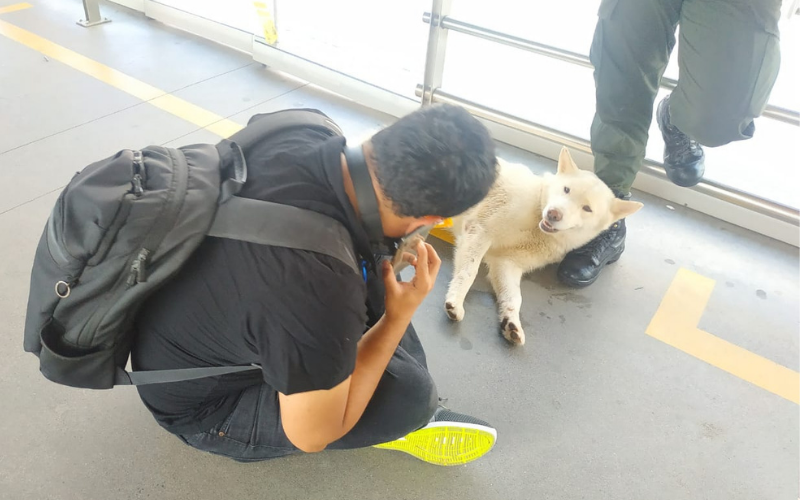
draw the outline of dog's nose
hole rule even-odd
[[[561,212],[556,209],[551,209],[547,211],[547,217],[548,221],[553,222],[557,222],[561,220],[562,216]]]

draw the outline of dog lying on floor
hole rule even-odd
[[[496,184],[482,202],[453,220],[452,230],[456,238],[453,276],[446,295],[445,310],[451,320],[460,321],[465,316],[464,301],[483,260],[489,266],[489,277],[496,296],[502,333],[507,340],[515,344],[524,345],[525,337],[520,320],[521,295],[520,282],[523,274],[560,261],[572,250],[583,246],[619,220],[636,212],[642,207],[642,203],[617,199],[612,192],[594,173],[578,169],[567,149],[560,151],[557,173],[537,176],[523,165],[509,163],[499,160],[499,175]]]

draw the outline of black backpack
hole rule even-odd
[[[351,236],[338,221],[312,211],[234,196],[246,181],[247,171],[244,154],[251,146],[277,132],[297,128],[313,127],[330,136],[342,136],[340,128],[324,114],[314,110],[289,110],[254,116],[244,129],[216,145],[194,145],[176,149],[157,146],[136,150],[124,150],[77,173],[62,191],[47,222],[36,251],[31,277],[24,336],[24,350],[38,355],[42,374],[51,381],[74,387],[104,389],[119,385],[137,385],[177,381],[258,369],[256,365],[134,372],[125,372],[133,336],[133,321],[140,306],[153,292],[172,278],[207,236],[237,239],[255,243],[314,251],[337,258],[360,274]]]

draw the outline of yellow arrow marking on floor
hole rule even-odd
[[[790,401],[800,404],[800,373],[785,367],[704,331],[697,327],[715,285],[716,281],[684,269],[680,269],[674,279],[646,331],[647,334],[703,361]]]

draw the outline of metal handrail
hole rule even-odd
[[[585,55],[540,43],[465,22],[454,19],[449,16],[443,16],[439,24],[441,28],[473,36],[566,62],[593,69],[590,59]],[[767,104],[762,116],[800,127],[800,112],[774,105]],[[667,89],[674,89],[677,84],[676,80],[664,77],[660,83],[661,87]],[[430,24],[431,14],[427,12],[423,14],[423,22]]]
[[[431,102],[459,105],[475,116],[561,144],[573,149],[592,154],[590,142],[585,139],[493,109],[454,95],[440,89],[434,89],[431,96]],[[705,179],[691,189],[746,209],[800,227],[800,212],[790,207],[761,198],[729,186]],[[658,162],[646,159],[641,169],[659,178],[667,179],[663,165]],[[416,85],[416,95],[421,98],[423,91],[423,85]]]

